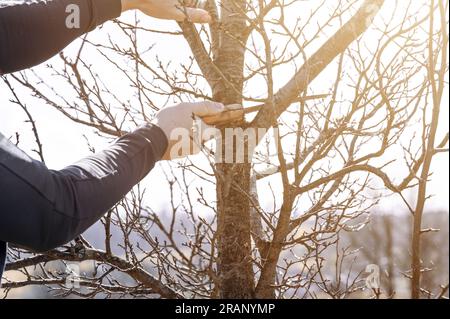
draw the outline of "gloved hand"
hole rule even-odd
[[[197,23],[210,23],[211,18],[208,12],[200,8],[199,8],[201,1],[195,0],[122,0],[122,12],[131,9],[138,9],[148,15],[156,18],[172,20],[183,21],[187,18],[192,22]]]
[[[220,103],[208,101],[202,101],[204,102],[182,103],[164,108],[159,111],[151,122],[161,128],[167,137],[169,143],[166,151],[161,160],[169,160],[193,154],[200,150],[194,144],[196,139],[193,136],[193,124],[194,116],[200,117],[217,114],[222,112],[226,109],[224,105]],[[206,124],[202,123],[202,129],[206,128]],[[178,153],[181,149],[182,153]]]

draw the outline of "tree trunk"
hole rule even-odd
[[[250,190],[250,172],[251,164],[244,155],[245,163],[216,163],[217,185],[218,241],[218,271],[220,280],[219,293],[219,298],[254,298],[254,276],[252,265],[250,227],[250,203],[248,195]],[[227,79],[218,81],[213,88],[213,96],[215,100],[227,104],[242,104],[242,98],[243,74],[243,68],[245,49],[242,44],[246,42],[246,37],[245,33],[246,23],[242,13],[245,8],[245,0],[228,0],[222,1],[220,45],[215,63]],[[236,147],[230,148],[225,145],[225,128],[221,128],[222,132],[222,155],[231,150],[235,151]],[[243,123],[239,122],[227,127],[241,127]]]
[[[219,294],[220,298],[254,298],[254,276],[252,268],[250,228],[249,202],[245,193],[248,189],[250,174],[250,164],[217,164],[216,169],[225,179],[219,178],[217,185],[218,211],[218,268],[220,281]],[[227,180],[234,185],[230,185]]]
[[[440,62],[439,58],[435,57],[434,45],[435,41],[433,38],[434,33],[433,28],[435,21],[434,13],[435,1],[430,1],[430,11],[429,54],[428,79],[431,85],[432,91],[433,110],[431,120],[429,124],[429,137],[423,140],[423,147],[425,151],[425,156],[418,185],[416,206],[413,218],[412,245],[412,268],[411,299],[419,299],[421,295],[421,287],[420,287],[422,271],[421,248],[422,222],[423,215],[427,198],[427,189],[432,160],[436,153],[435,150],[436,135],[439,123],[440,115],[440,111],[445,84],[445,74],[447,69],[448,57],[448,52],[445,48],[447,48],[448,44],[447,24],[445,22],[446,11],[444,7],[443,3],[439,3],[439,9],[442,38],[439,38],[438,43],[443,49],[440,52]],[[439,76],[436,81],[436,74]],[[438,69],[438,62],[440,66]]]

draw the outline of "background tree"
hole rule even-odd
[[[20,271],[24,280],[5,282],[6,291],[19,287],[44,284],[64,295],[74,294],[82,297],[139,296],[225,298],[303,298],[323,296],[343,298],[363,289],[362,270],[352,270],[355,252],[342,245],[341,235],[362,229],[369,221],[368,216],[373,207],[390,195],[401,199],[413,215],[412,248],[412,298],[420,297],[420,244],[421,224],[432,157],[447,150],[448,137],[439,126],[439,110],[448,80],[448,1],[397,1],[384,4],[383,0],[302,1],[264,0],[208,0],[205,5],[214,19],[209,26],[195,26],[188,21],[179,23],[176,29],[155,29],[137,13],[109,25],[109,37],[94,41],[89,34],[75,44],[73,53],[61,52],[59,61],[38,69],[2,77],[12,94],[12,101],[27,111],[27,106],[18,90],[27,90],[45,107],[52,107],[80,125],[94,128],[102,137],[117,137],[139,123],[150,119],[154,111],[170,103],[195,99],[212,99],[226,104],[261,105],[258,112],[219,127],[224,140],[203,145],[203,155],[164,165],[171,200],[167,212],[156,211],[147,203],[153,199],[145,194],[144,185],[139,185],[102,218],[103,234],[92,243],[83,237],[66,246],[41,255],[32,255],[18,248],[14,249],[7,272]],[[226,152],[225,129],[230,127],[248,132],[262,128],[270,130],[254,148],[248,135],[241,141],[235,141],[234,152],[241,147],[251,155],[251,160],[217,161],[214,155]],[[155,51],[148,41],[152,34],[162,34],[170,41],[186,41],[192,53],[176,65]],[[67,284],[66,263],[94,261],[81,276],[79,290]],[[403,193],[417,188],[416,207],[407,201]],[[37,152],[44,158],[38,132],[28,111],[38,146]],[[209,187],[215,188],[215,199],[209,191]]]

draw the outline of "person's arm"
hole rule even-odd
[[[177,138],[179,133],[186,132],[184,143],[191,143],[192,116],[216,115],[226,108],[221,104],[208,101],[193,103],[183,103],[160,110],[152,123],[145,124],[133,131],[122,136],[107,148],[81,160],[61,170],[50,170],[42,163],[31,158],[0,134],[0,273],[5,249],[4,241],[40,252],[52,249],[73,239],[93,224],[139,182],[144,178],[159,160],[179,157],[178,147],[171,141],[171,137]],[[190,153],[185,153],[180,156],[186,156]],[[191,147],[185,149],[190,152]]]
[[[61,50],[76,38],[108,20],[118,17],[122,12],[121,0],[55,0],[51,1],[40,1],[31,3],[17,4],[0,8],[0,73],[9,73],[27,68],[38,64],[50,58]],[[79,25],[78,22],[78,11],[79,13]]]
[[[178,0],[49,0],[45,1],[41,0],[31,3],[16,4],[4,7],[4,4],[0,4],[0,75],[21,70],[37,65],[55,55],[76,38],[108,20],[120,16],[121,12],[132,9],[138,9],[148,15],[163,19],[182,20],[186,18],[186,13],[192,22],[207,23],[210,19],[209,14],[204,10],[187,6],[181,11]],[[195,1],[191,1],[191,6],[195,6]]]

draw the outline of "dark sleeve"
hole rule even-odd
[[[76,38],[108,20],[118,17],[121,12],[121,0],[41,0],[7,6],[0,4],[0,74],[10,73],[34,66],[48,59],[60,51]],[[73,22],[73,7],[79,8],[79,29]]]
[[[7,244],[4,242],[0,241],[0,289],[1,287],[1,281],[3,273],[5,267],[7,250]]]
[[[0,267],[3,260],[6,242],[41,252],[49,250],[68,242],[83,232],[97,221],[154,167],[155,163],[161,159],[168,146],[168,140],[163,130],[154,124],[148,123],[121,137],[104,150],[83,159],[72,165],[61,170],[50,170],[41,162],[31,158],[0,134]]]
[[[168,140],[162,129],[154,124],[148,123],[121,137],[107,148],[91,156],[85,158],[62,170],[53,173],[58,176],[55,188],[57,210],[64,211],[67,215],[78,217],[79,223],[72,222],[70,227],[63,234],[69,240],[80,234],[98,220],[101,216],[124,196],[151,171],[157,161],[161,159],[168,146]],[[55,225],[55,229],[64,227],[65,221]]]

